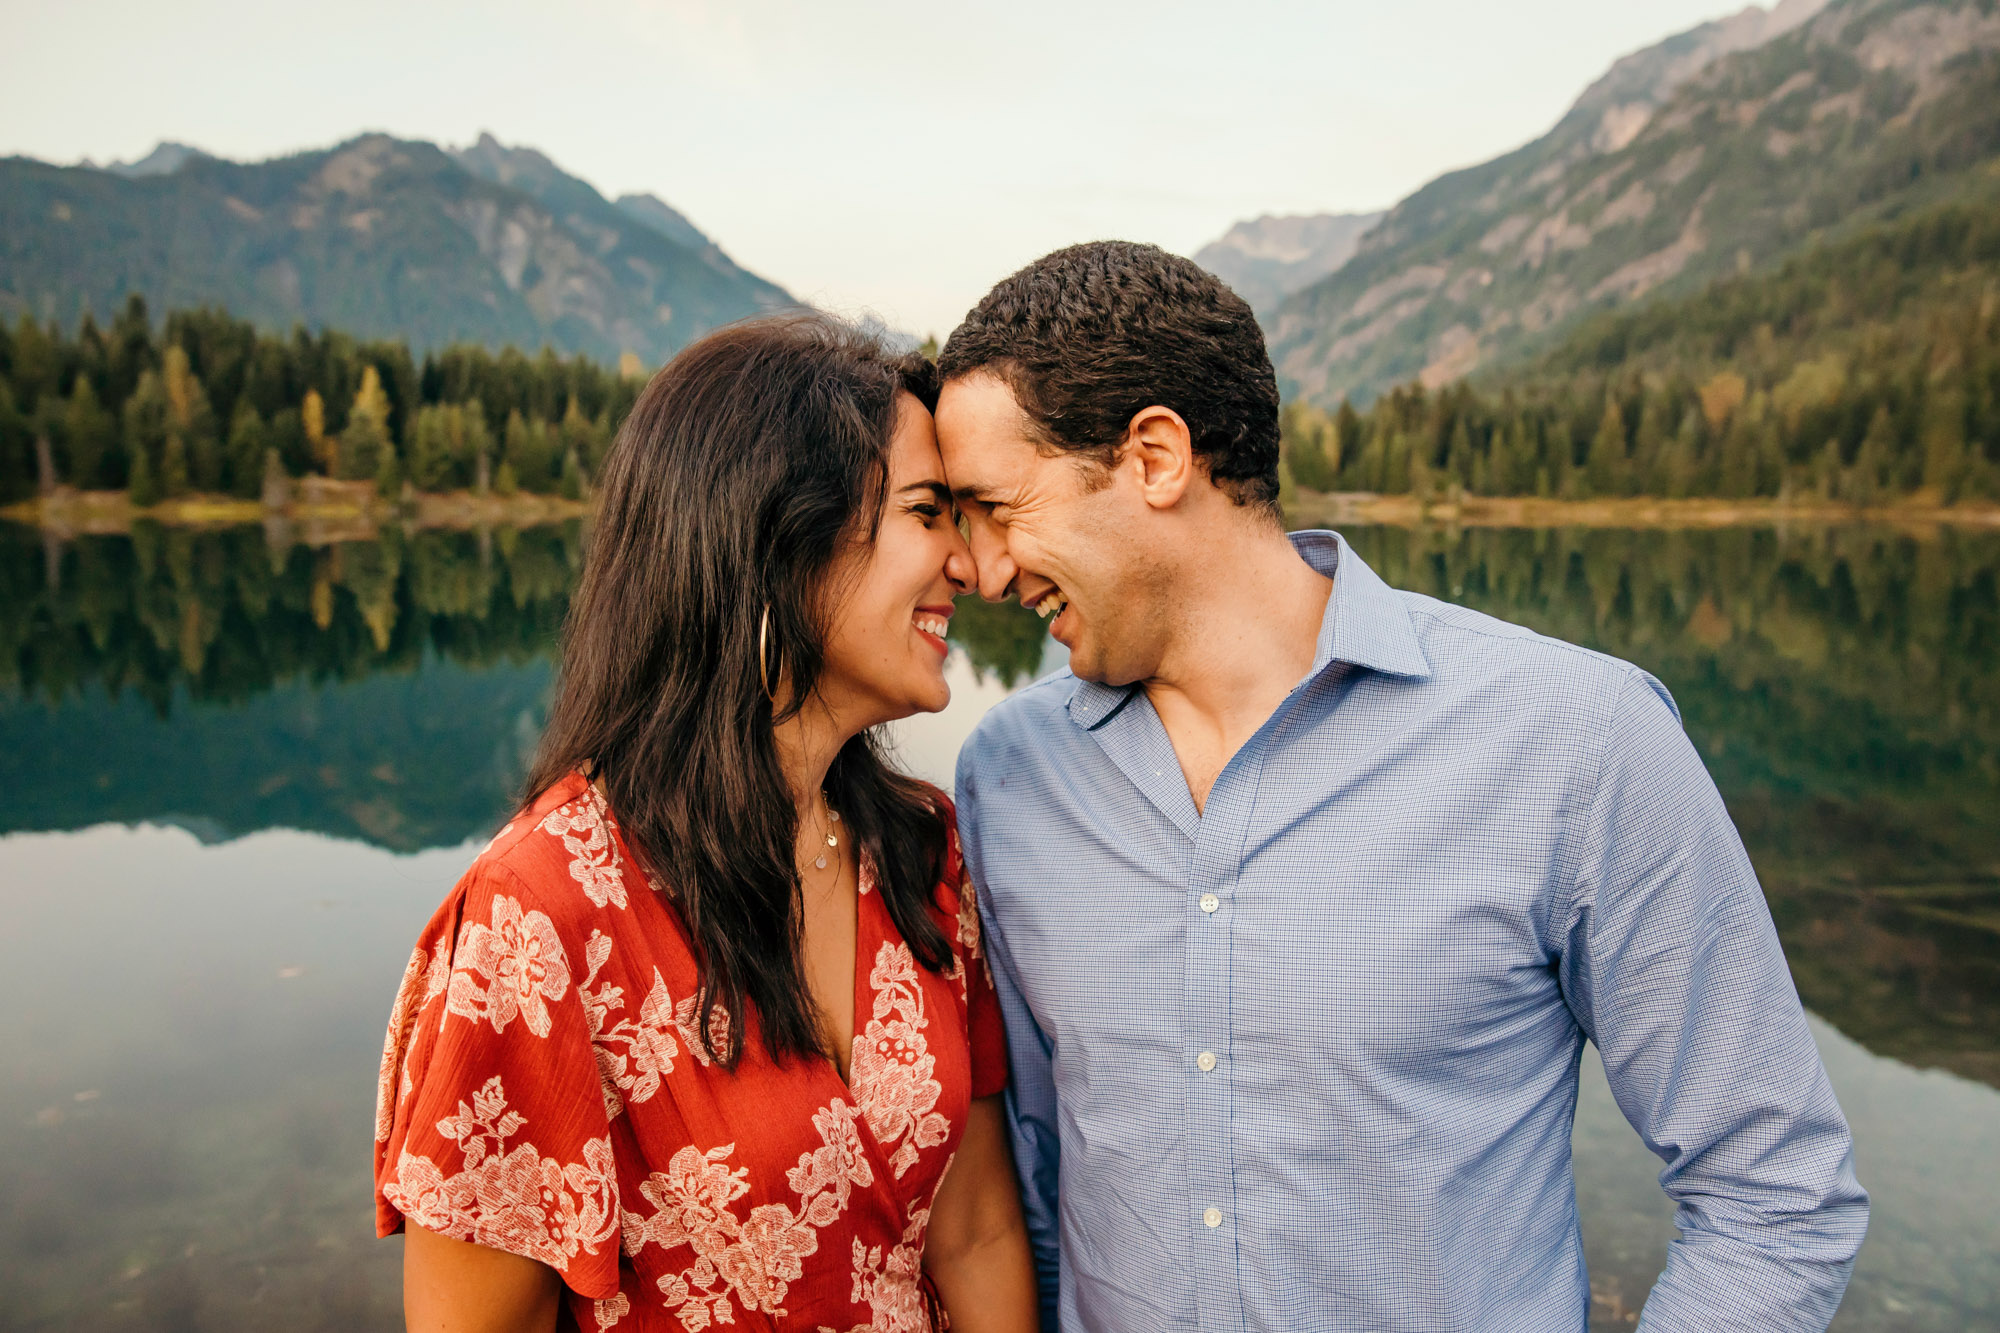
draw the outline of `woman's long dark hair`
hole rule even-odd
[[[876,340],[823,314],[789,314],[728,326],[688,347],[651,379],[623,426],[603,469],[586,564],[565,627],[559,686],[526,791],[529,799],[576,770],[600,780],[631,849],[685,922],[700,973],[699,1026],[713,1058],[734,1069],[753,1009],[772,1059],[825,1052],[827,1032],[804,975],[802,891],[796,868],[797,806],[781,769],[772,729],[809,701],[823,668],[830,569],[849,542],[871,540],[883,511],[898,390],[936,407],[936,371],[920,355],[895,356]],[[868,732],[847,742],[827,772],[828,800],[877,869],[877,890],[918,961],[936,971],[950,961],[949,944],[927,908],[944,867],[949,830],[934,789],[891,770]],[[760,622],[768,606],[770,679],[790,687],[775,711],[759,680]]]

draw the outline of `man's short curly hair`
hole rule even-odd
[[[1043,445],[1112,464],[1133,417],[1147,406],[1166,406],[1186,420],[1196,453],[1212,479],[1238,503],[1278,513],[1279,395],[1263,335],[1248,305],[1219,280],[1191,261],[1146,244],[1094,241],[1054,251],[996,284],[950,336],[937,363],[944,382],[987,371],[1007,383]]]

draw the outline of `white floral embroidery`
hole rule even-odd
[[[801,1155],[786,1177],[799,1201],[796,1209],[777,1203],[756,1206],[739,1218],[732,1205],[749,1191],[746,1168],[730,1168],[734,1143],[701,1152],[691,1144],[676,1152],[666,1172],[654,1172],[638,1189],[655,1210],[649,1218],[628,1210],[622,1213],[624,1253],[635,1256],[645,1245],[691,1248],[695,1258],[682,1272],[666,1274],[656,1281],[666,1304],[690,1333],[716,1323],[734,1323],[739,1310],[782,1316],[789,1285],[804,1273],[804,1260],[818,1250],[817,1230],[832,1224],[846,1209],[854,1188],[871,1186],[874,1178],[859,1136],[856,1110],[837,1099],[813,1116],[822,1146]]]
[[[608,814],[594,789],[587,786],[577,798],[551,811],[540,824],[541,831],[559,839],[572,859],[568,870],[594,906],[602,909],[611,903],[622,909],[629,906],[622,865],[610,828]]]
[[[691,993],[675,1004],[673,1021],[688,1049],[688,1053],[702,1066],[708,1066],[711,1061],[696,1018],[697,996]],[[717,1051],[726,1051],[730,1033],[730,1016],[726,1005],[717,999],[709,1013],[708,1036]]]
[[[613,1023],[613,1012],[625,1008],[622,988],[611,984],[592,989],[612,950],[612,938],[595,929],[586,947],[587,977],[577,988],[585,1009],[600,1078],[607,1120],[621,1113],[626,1101],[643,1103],[655,1095],[679,1052],[675,1005],[657,968],[653,972],[653,984],[635,1017],[622,1017]]]
[[[593,1302],[593,1313],[600,1332],[617,1324],[631,1309],[630,1299],[622,1291],[609,1298],[599,1299]]]
[[[946,1142],[950,1132],[950,1120],[935,1110],[943,1089],[933,1076],[936,1058],[928,1052],[922,986],[916,963],[908,944],[898,942],[881,945],[869,979],[874,995],[871,1018],[854,1040],[851,1064],[853,1087],[874,1140],[886,1152],[901,1139],[889,1161],[897,1179],[917,1162],[920,1151]]]
[[[913,1210],[899,1243],[889,1247],[867,1247],[858,1237],[853,1240],[852,1259],[853,1273],[852,1302],[869,1306],[872,1317],[867,1325],[856,1325],[846,1333],[932,1333],[929,1313],[921,1284],[923,1238],[930,1214],[928,1209]],[[818,1333],[837,1333],[823,1325]]]
[[[503,895],[494,895],[491,927],[469,922],[461,930],[448,989],[447,1011],[473,1021],[488,1021],[501,1033],[518,1016],[536,1037],[548,1037],[552,1020],[544,1001],[560,1001],[569,990],[570,970],[551,918],[538,910],[522,911],[517,901]]]
[[[437,1126],[438,1133],[460,1145],[463,1169],[447,1177],[430,1159],[402,1152],[394,1177],[382,1185],[382,1196],[406,1218],[438,1234],[520,1254],[562,1269],[579,1251],[596,1255],[597,1247],[618,1233],[619,1208],[614,1164],[609,1136],[585,1141],[582,1163],[563,1164],[540,1156],[532,1144],[522,1143],[509,1150],[506,1142],[527,1123],[518,1113],[508,1110],[501,1080],[497,1075]]]
[[[413,1089],[408,1063],[411,1038],[418,1016],[446,986],[450,970],[449,941],[440,939],[433,954],[427,956],[421,948],[414,949],[392,1007],[379,1073],[375,1134],[377,1143],[386,1143],[392,1133],[396,1102]]]

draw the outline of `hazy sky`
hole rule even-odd
[[[818,303],[942,335],[992,281],[1058,244],[1116,235],[1190,252],[1244,216],[1385,207],[1442,171],[1480,161],[1539,135],[1615,57],[1742,6],[1713,0],[1350,0],[1312,4],[1019,0],[1003,5],[672,0],[413,0],[316,5],[222,0],[2,0],[6,40],[0,52],[0,150],[56,161],[133,159],[164,137],[244,160],[329,145],[368,129],[456,144],[489,130],[506,143],[533,145],[605,192],[652,191],[682,210],[744,264]]]

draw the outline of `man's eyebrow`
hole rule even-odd
[[[962,485],[951,488],[951,495],[961,502],[986,503],[990,493],[986,488],[975,485]]]

